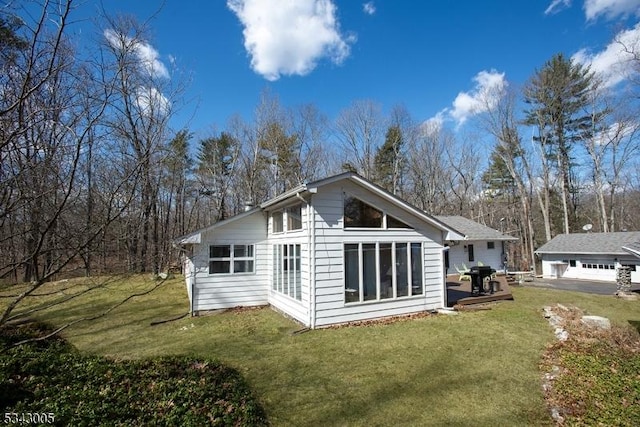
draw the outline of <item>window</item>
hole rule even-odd
[[[286,209],[287,223],[287,231],[302,230],[302,204],[297,204],[297,205],[290,207]]]
[[[468,246],[467,244],[468,252],[468,261],[470,262],[474,262],[475,258],[474,257],[474,245],[470,244]]]
[[[276,211],[272,213],[272,232],[275,233],[280,233],[284,231],[283,226],[283,212],[281,211]]]
[[[254,245],[248,245],[232,244],[230,245],[211,245],[209,248],[209,274],[253,273],[255,261],[254,254]]]
[[[301,299],[301,244],[280,244],[278,245],[273,245],[273,268],[272,289],[280,293],[287,295],[300,301]]]
[[[298,204],[282,210],[272,212],[271,216],[272,220],[272,233],[281,233],[287,231],[294,231],[302,229],[302,204]],[[285,222],[286,224],[286,230],[285,227]]]
[[[413,227],[411,227],[405,223],[389,215],[386,216],[387,222],[387,228],[403,228],[410,229]]]
[[[399,229],[412,229],[412,227],[404,222],[352,196],[345,196],[344,201],[344,228],[376,228]]]
[[[570,261],[569,259],[569,266],[572,267],[576,267],[576,261],[575,259],[571,259]]]
[[[344,245],[345,303],[381,300],[419,295],[423,295],[422,247],[422,243],[391,242],[393,243],[349,243]]]
[[[488,241],[487,244],[487,248],[488,250],[492,250],[495,249],[495,242],[491,241]]]
[[[383,222],[383,212],[356,198],[348,196],[344,201],[344,227],[382,228]]]

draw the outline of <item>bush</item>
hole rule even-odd
[[[56,425],[92,426],[105,424],[114,425],[200,426],[205,425],[267,425],[265,413],[238,372],[215,361],[183,357],[172,357],[135,361],[115,361],[99,357],[80,354],[63,339],[54,338],[14,347],[9,346],[28,337],[40,336],[44,331],[43,326],[17,327],[0,330],[0,345],[4,350],[0,356],[0,408],[3,412],[26,413],[54,413]]]

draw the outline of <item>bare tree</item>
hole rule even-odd
[[[488,94],[491,98],[484,101],[487,107],[481,119],[482,127],[496,139],[496,146],[494,151],[499,157],[508,171],[516,188],[521,207],[519,211],[520,215],[521,233],[523,249],[522,253],[526,254],[526,261],[528,266],[533,266],[535,272],[534,252],[535,248],[535,234],[533,212],[532,194],[535,190],[544,220],[547,239],[550,240],[549,203],[549,194],[546,185],[540,186],[537,182],[527,153],[522,144],[522,140],[518,129],[518,120],[516,116],[516,91],[507,88],[503,92]],[[543,179],[549,179],[548,175],[543,174]],[[497,98],[498,102],[493,101]]]
[[[344,163],[346,168],[356,171],[368,179],[374,179],[374,160],[375,154],[383,139],[383,129],[385,129],[385,122],[379,105],[370,100],[362,100],[354,102],[340,113],[335,123],[335,135],[347,155]]]
[[[126,239],[129,250],[129,264],[132,271],[146,272],[149,268],[156,274],[159,270],[159,232],[158,199],[159,174],[156,165],[165,149],[169,136],[168,122],[172,112],[169,72],[158,60],[143,54],[150,48],[146,34],[147,29],[133,18],[125,16],[111,17],[105,15],[102,47],[106,73],[114,80],[114,95],[108,109],[110,119],[107,125],[124,155],[132,158],[131,164],[136,172],[136,203],[127,211],[128,223]]]
[[[407,189],[408,199],[418,207],[432,214],[441,213],[445,196],[446,181],[445,156],[447,140],[440,128],[432,124],[418,125],[410,134],[413,136],[409,139],[407,156],[408,166]]]

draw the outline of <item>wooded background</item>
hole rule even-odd
[[[0,281],[4,283],[33,282],[34,288],[52,278],[120,272],[161,272],[178,265],[178,253],[170,244],[174,238],[242,211],[247,204],[255,205],[301,183],[349,170],[355,171],[430,214],[459,214],[521,239],[509,249],[510,264],[519,269],[534,265],[533,250],[559,233],[580,232],[585,224],[593,224],[593,231],[640,230],[640,178],[638,154],[638,82],[629,76],[624,90],[611,91],[589,70],[558,53],[531,73],[531,78],[521,89],[510,84],[487,96],[472,132],[462,133],[413,118],[401,104],[385,110],[374,100],[355,100],[333,119],[312,105],[284,106],[269,88],[256,95],[255,116],[245,119],[231,112],[222,130],[197,138],[184,124],[176,123],[176,108],[185,104],[180,73],[143,60],[139,52],[150,41],[149,28],[129,17],[103,15],[96,19],[97,36],[81,50],[73,37],[74,0],[18,2],[0,11]],[[640,60],[634,46],[623,46],[640,68]]]

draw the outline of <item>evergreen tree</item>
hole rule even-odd
[[[404,141],[401,128],[397,124],[389,127],[386,133],[384,144],[378,149],[374,159],[375,171],[375,180],[381,186],[394,194],[397,194],[401,185],[401,181],[405,165],[403,153]]]
[[[197,157],[197,172],[201,187],[201,193],[210,198],[213,204],[212,209],[213,220],[215,221],[224,219],[227,215],[227,200],[228,192],[238,156],[239,142],[228,133],[222,132],[220,136],[207,138],[200,141]]]
[[[525,102],[531,106],[526,112],[525,124],[538,127],[538,135],[533,138],[538,143],[544,158],[540,161],[551,162],[558,174],[560,181],[560,196],[563,209],[563,231],[568,234],[571,230],[571,223],[575,221],[577,186],[575,181],[573,153],[573,148],[576,143],[589,138],[593,131],[592,118],[585,107],[589,104],[589,92],[594,75],[589,69],[566,58],[561,54],[556,54],[542,68],[536,72],[524,91]]]
[[[282,125],[277,122],[272,122],[267,125],[263,132],[259,141],[263,161],[267,166],[266,170],[271,177],[272,187],[274,191],[272,197],[300,184],[302,175],[301,171],[300,152],[301,141],[296,134],[287,135]]]

